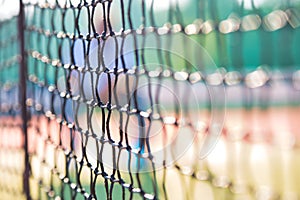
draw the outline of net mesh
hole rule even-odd
[[[163,2],[142,0],[99,1],[21,1],[25,14],[23,30],[18,29],[18,16],[3,18],[0,24],[0,102],[1,106],[0,123],[0,177],[0,199],[16,198],[25,200],[24,184],[30,184],[30,198],[35,199],[198,199],[203,196],[207,199],[228,199],[239,198],[252,199],[293,198],[300,194],[290,174],[298,175],[292,165],[296,164],[297,136],[285,132],[297,132],[297,107],[287,110],[273,110],[268,107],[280,105],[298,105],[299,74],[297,70],[298,58],[288,53],[287,48],[296,53],[300,51],[288,42],[281,42],[284,51],[269,49],[272,44],[270,37],[279,42],[281,38],[297,38],[300,14],[297,6],[284,5],[280,10],[258,10],[253,5],[252,10],[243,8],[244,3],[235,2],[226,12],[216,12],[223,3],[196,1],[189,7],[178,1]],[[212,133],[211,123],[216,112],[222,118],[222,105],[219,101],[212,106],[210,96],[217,87],[226,87],[228,106],[243,109],[228,111],[231,118],[225,122],[221,143],[225,147],[219,151],[220,156],[213,155],[211,160],[199,159],[199,153],[206,136]],[[253,141],[271,145],[259,151],[271,155],[269,161],[287,166],[291,173],[283,172],[281,178],[269,176],[256,177],[258,169],[254,172],[247,168],[251,163],[246,157],[254,152],[250,146]],[[26,85],[19,85],[20,53],[20,32],[24,33],[26,67]],[[276,144],[289,148],[294,145],[294,151],[288,155],[296,162],[272,158],[271,149]],[[24,176],[24,136],[22,132],[22,123],[27,125],[30,172],[29,177]],[[19,98],[21,88],[26,88],[26,104],[27,122],[21,121],[21,104]],[[282,121],[280,126],[269,125],[271,121],[281,117],[289,122]],[[201,44],[208,52],[200,51],[196,44]],[[256,67],[262,64],[273,66],[271,72],[267,66]],[[286,188],[279,186],[277,182],[283,182]],[[261,50],[252,52],[253,47]],[[230,16],[228,10],[234,10]],[[242,51],[243,46],[249,47]],[[259,161],[251,158],[254,163]]]
[[[16,198],[23,198],[22,179],[24,168],[23,166],[18,164],[24,160],[23,144],[23,138],[21,126],[22,122],[19,115],[20,112],[18,96],[18,78],[19,60],[17,22],[17,17],[14,17],[8,20],[0,22],[0,72],[0,122],[0,174],[1,178],[0,185],[0,189],[1,199],[9,199],[13,193]],[[16,142],[12,143],[10,137],[16,138]],[[4,159],[8,157],[12,157],[16,159]]]
[[[31,137],[34,137],[33,153],[32,178],[37,181],[43,194],[49,197],[61,196],[67,198],[81,197],[86,198],[131,198],[156,199],[160,196],[166,198],[165,183],[165,171],[166,165],[162,162],[162,178],[157,177],[150,144],[148,137],[156,122],[156,128],[161,128],[166,120],[159,107],[155,108],[154,104],[159,105],[160,87],[151,89],[151,79],[149,75],[154,69],[146,65],[144,49],[145,43],[145,37],[138,37],[145,35],[145,30],[142,26],[138,32],[132,24],[131,1],[125,2],[129,5],[125,5],[121,0],[119,9],[122,14],[122,31],[118,33],[113,32],[110,17],[111,1],[80,2],[76,3],[67,1],[65,5],[53,4],[26,4],[25,9],[31,10],[33,18],[27,21],[26,32],[28,36],[28,51],[29,98],[27,103],[31,108],[32,118],[29,125]],[[171,70],[163,75],[161,66],[155,66],[157,74],[152,77],[159,83],[164,79],[176,79]],[[175,129],[178,123],[175,117],[169,123],[169,127]],[[152,34],[160,45],[157,30],[153,29]],[[165,144],[168,136],[159,136],[160,142]],[[145,1],[141,7],[145,24]],[[97,9],[101,16],[100,20],[95,20]],[[162,185],[162,191],[158,193],[158,184]],[[141,169],[150,166],[150,172]],[[157,52],[158,56],[163,57],[162,52]],[[145,88],[137,90],[143,83]],[[175,104],[175,112],[180,113]],[[127,7],[127,18],[125,13]]]

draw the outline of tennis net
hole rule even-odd
[[[297,70],[299,48],[292,45],[291,39],[299,36],[299,4],[283,4],[276,10],[248,7],[246,1],[237,1],[219,11],[223,4],[215,1],[169,1],[143,0],[139,1],[125,0],[116,1],[104,0],[58,0],[9,2],[5,0],[3,4],[3,16],[0,25],[0,64],[1,117],[0,150],[1,156],[0,171],[4,178],[0,182],[0,192],[5,199],[14,197],[32,199],[177,199],[229,199],[241,197],[250,199],[279,198],[289,195],[298,195],[297,188],[277,186],[279,181],[268,177],[260,181],[253,180],[242,155],[231,155],[237,152],[250,156],[248,144],[260,142],[287,147],[296,146],[296,142],[291,144],[291,139],[298,141],[296,135],[280,134],[285,131],[297,131],[296,115],[290,107],[298,108],[299,74]],[[269,111],[278,106],[291,115],[288,123],[282,122],[281,126],[265,123]],[[219,140],[228,147],[225,154],[222,150],[209,161],[206,158]],[[225,121],[225,99],[227,93],[228,114],[233,118]],[[279,43],[283,50],[269,49],[275,42]],[[273,116],[281,116],[282,112],[275,109]],[[268,146],[260,152],[268,152]],[[279,128],[280,135],[274,133]],[[234,165],[241,165],[242,170]]]

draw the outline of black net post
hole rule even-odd
[[[30,170],[29,156],[28,145],[28,135],[27,126],[28,120],[26,102],[26,89],[27,67],[26,62],[25,41],[24,33],[25,23],[25,18],[23,1],[21,0],[19,2],[20,8],[18,18],[18,27],[20,55],[19,60],[20,63],[19,68],[19,94],[21,110],[22,124],[21,123],[24,140],[24,159],[25,163],[24,164],[23,185],[23,189],[26,196],[26,199],[31,199],[30,194],[30,188],[29,184]]]

